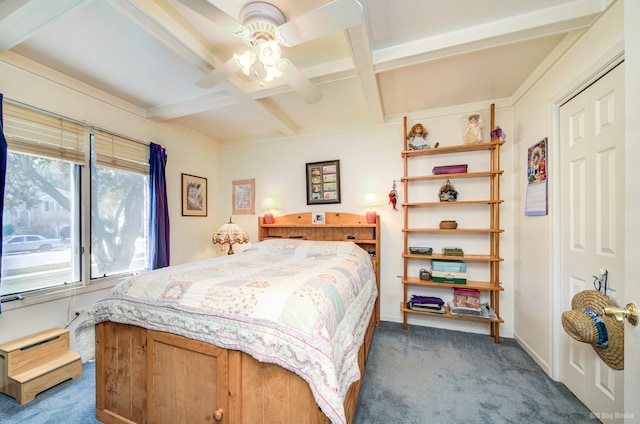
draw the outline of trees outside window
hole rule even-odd
[[[148,145],[96,130],[97,137],[91,129],[9,104],[5,109],[4,132],[9,144],[2,228],[3,244],[13,242],[13,249],[3,249],[0,295],[14,294],[55,287],[90,283],[99,278],[140,270],[146,268],[148,197]],[[33,243],[33,248],[27,245],[27,238]],[[26,236],[19,239],[14,236]]]

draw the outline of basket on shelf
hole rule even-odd
[[[456,229],[458,225],[456,221],[446,220],[442,221],[441,221],[439,225],[440,229]]]
[[[440,188],[439,194],[439,198],[441,202],[452,201],[456,201],[457,199],[458,193],[454,187],[448,179]]]

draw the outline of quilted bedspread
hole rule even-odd
[[[76,331],[76,341],[84,362],[93,359],[95,354],[95,324],[105,321],[113,321],[176,334],[229,349],[244,351],[260,361],[274,363],[296,373],[308,382],[318,404],[334,424],[346,422],[343,403],[348,387],[360,377],[357,358],[377,295],[375,275],[368,253],[353,243],[275,239],[261,242],[239,254],[174,266],[136,275],[123,281],[88,310]]]

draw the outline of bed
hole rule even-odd
[[[96,359],[96,417],[104,423],[197,423],[201,422],[240,423],[348,423],[352,421],[369,348],[379,317],[377,263],[379,224],[367,224],[362,215],[328,214],[324,225],[312,227],[310,213],[287,215],[267,226],[259,219],[260,242],[239,254],[165,268],[126,279],[89,309],[76,330],[76,342],[84,360]]]

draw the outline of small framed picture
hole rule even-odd
[[[340,194],[340,165],[339,160],[330,160],[332,161],[315,162],[306,164],[307,205],[316,204],[324,204],[341,203]]]
[[[207,216],[207,179],[202,177],[182,173],[182,216]]]
[[[312,214],[312,224],[324,224],[325,222],[325,216],[324,212],[319,212],[321,213],[316,212]]]
[[[232,206],[233,204],[232,212],[234,215],[239,214],[255,214],[255,179],[248,179],[246,180],[240,180],[232,181]]]

